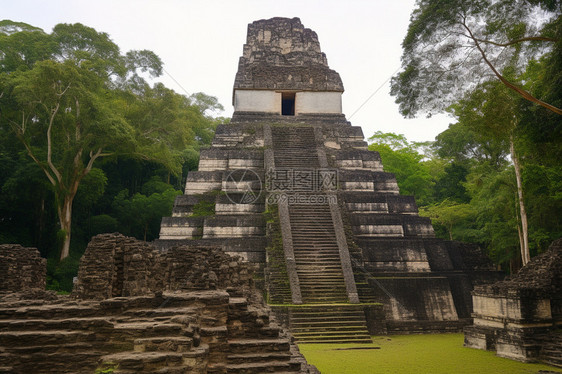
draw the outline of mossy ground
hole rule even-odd
[[[303,344],[298,347],[310,364],[315,364],[323,374],[362,374],[379,373],[398,374],[402,373],[431,374],[493,374],[536,374],[541,370],[548,370],[562,373],[562,369],[540,364],[523,363],[495,356],[493,352],[482,351],[463,347],[463,334],[433,334],[431,335],[402,335],[374,337],[374,343],[370,345],[360,344],[335,345],[331,344]],[[342,348],[355,348],[358,347],[380,347],[380,349],[358,349],[342,350]]]

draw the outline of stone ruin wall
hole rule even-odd
[[[220,248],[208,247],[180,246],[171,248],[161,252],[151,245],[120,234],[103,234],[93,237],[81,259],[77,282],[72,293],[74,297],[85,299],[104,299],[121,296],[139,296],[165,291],[186,291],[228,289],[238,295],[248,295],[253,286],[252,273],[248,264],[243,263],[223,252]]]
[[[217,248],[179,246],[160,252],[151,245],[119,234],[102,234],[93,238],[81,260],[77,283],[72,295],[43,297],[40,293],[14,296],[13,292],[0,295],[0,371],[17,374],[92,373],[98,370],[117,370],[124,373],[166,373],[291,372],[306,374],[318,374],[317,370],[306,362],[289,334],[279,326],[253,285],[252,273],[248,266]],[[4,291],[38,290],[45,287],[46,262],[36,249],[4,244],[0,249],[0,285]],[[240,360],[239,355],[250,357]]]
[[[559,328],[562,324],[562,238],[552,243],[547,251],[533,258],[530,263],[509,279],[491,284],[477,286],[472,293],[474,308],[472,325],[465,328],[465,346],[474,348],[494,351],[500,356],[522,361],[543,361],[562,368],[562,332]]]
[[[5,244],[0,246],[0,292],[5,293],[10,293],[31,294],[44,291],[46,284],[46,259],[41,257],[39,251],[35,248],[29,248],[16,244]]]

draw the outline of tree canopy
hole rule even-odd
[[[125,157],[157,163],[174,176],[180,176],[185,162],[193,158],[193,150],[198,150],[199,144],[209,142],[217,122],[204,112],[223,109],[215,98],[199,93],[191,97],[180,95],[158,83],[152,86],[144,79],[162,75],[162,61],[152,52],[147,50],[122,52],[107,34],[81,24],[57,24],[50,35],[30,25],[3,20],[0,24],[0,121],[2,131],[15,134],[28,156],[43,173],[52,187],[62,241],[61,260],[69,255],[74,200],[84,179],[101,159]]]
[[[403,116],[412,117],[421,112],[432,113],[442,111],[483,82],[495,78],[522,97],[560,115],[562,110],[553,103],[545,102],[550,98],[544,93],[534,94],[524,87],[525,82],[520,78],[531,62],[559,48],[562,6],[560,1],[500,0],[418,0],[412,14],[408,31],[402,44],[403,50],[402,61],[403,69],[391,81],[391,94],[395,96]]]

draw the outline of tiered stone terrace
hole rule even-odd
[[[0,300],[0,373],[92,373],[97,369],[123,374],[134,373],[317,373],[316,369],[308,365],[294,344],[290,335],[279,326],[253,286],[252,275],[246,264],[237,261],[218,249],[208,248],[176,247],[162,253],[145,243],[118,235],[108,234],[94,237],[81,261],[78,283],[73,295],[57,297],[44,291],[44,297],[31,299],[20,293],[3,294]],[[45,273],[44,265],[13,276],[20,280]]]
[[[184,196],[177,198],[172,217],[163,218],[160,239],[156,244],[162,248],[182,242],[200,245],[219,245],[226,252],[240,255],[255,266],[258,274],[264,274],[264,287],[271,302],[297,305],[290,308],[275,307],[288,312],[287,324],[295,330],[300,313],[298,305],[315,308],[319,318],[340,320],[334,304],[366,313],[360,329],[332,340],[368,340],[368,333],[382,332],[458,331],[469,322],[472,305],[470,291],[475,284],[498,279],[491,264],[475,246],[436,239],[429,219],[419,216],[413,197],[400,195],[394,174],[384,172],[379,153],[368,151],[361,128],[350,124],[341,112],[341,94],[343,87],[338,74],[329,68],[315,33],[305,28],[298,19],[273,18],[254,22],[248,28],[248,37],[234,85],[234,114],[230,123],[218,126],[211,148],[202,152],[198,171],[189,173]],[[271,189],[269,177],[280,172],[313,174],[321,169],[337,174],[337,182],[330,188],[322,187],[310,190],[310,185],[293,185],[283,192]],[[323,331],[308,329],[320,340],[337,334],[326,325]],[[208,206],[208,211],[201,214],[201,206]],[[350,318],[351,325],[358,326],[356,319]],[[379,321],[384,313],[385,324]],[[276,199],[281,193],[286,199]]]

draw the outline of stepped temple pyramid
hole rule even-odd
[[[233,95],[234,114],[230,123],[218,126],[211,148],[201,151],[198,171],[188,173],[184,194],[176,199],[172,216],[163,218],[157,246],[164,249],[180,244],[221,247],[227,253],[239,256],[255,267],[268,300],[282,321],[289,326],[297,341],[358,342],[370,341],[370,334],[388,332],[458,331],[470,321],[472,306],[471,291],[475,285],[498,279],[491,263],[473,245],[437,239],[429,218],[419,217],[414,197],[400,195],[394,174],[384,172],[379,153],[368,150],[361,127],[350,125],[342,111],[343,83],[338,73],[330,68],[314,31],[304,27],[298,18],[274,18],[250,23],[234,84]]]

